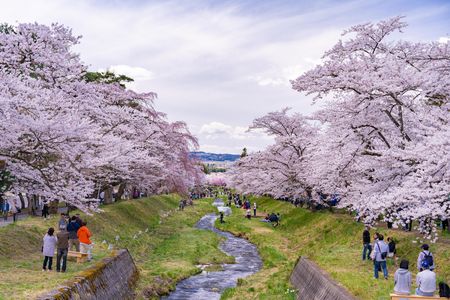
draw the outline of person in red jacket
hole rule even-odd
[[[82,222],[82,226],[78,229],[77,234],[80,244],[80,252],[82,253],[86,253],[88,256],[88,261],[91,261],[92,257],[92,243],[90,239],[91,235],[91,233],[87,227],[87,222]]]

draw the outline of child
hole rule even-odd
[[[47,271],[47,262],[48,264],[48,271],[52,271],[52,263],[56,245],[57,241],[57,239],[54,235],[54,228],[49,228],[47,234],[44,236],[43,241],[43,246],[42,250],[44,258],[43,267],[43,271]]]
[[[247,209],[246,213],[246,217],[249,219],[251,219],[251,214],[250,209]]]
[[[395,266],[397,265],[396,262],[396,244],[392,237],[388,237],[387,242],[388,240],[388,243],[389,251],[387,256],[390,258],[392,258]]]
[[[401,260],[399,269],[395,272],[394,279],[395,286],[393,291],[397,294],[408,295],[410,294],[411,284],[411,274],[408,270],[409,262],[408,260]]]

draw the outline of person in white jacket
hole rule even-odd
[[[422,260],[421,265],[423,271],[419,272],[416,277],[416,282],[417,286],[416,291],[416,295],[425,296],[433,296],[436,289],[436,274],[432,271],[428,268],[430,268],[429,264],[427,260]]]
[[[56,236],[54,234],[54,228],[49,228],[47,234],[44,236],[43,241],[43,245],[42,250],[44,258],[43,267],[43,271],[47,271],[45,270],[51,271],[52,269],[53,256],[54,256],[57,240]]]

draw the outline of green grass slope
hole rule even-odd
[[[225,218],[226,224],[217,224],[217,228],[244,236],[257,245],[264,263],[262,271],[239,281],[238,287],[226,291],[221,299],[296,299],[288,284],[290,274],[298,257],[305,256],[311,259],[354,295],[359,299],[389,299],[389,293],[393,291],[393,275],[396,269],[392,262],[388,262],[389,272],[390,277],[388,281],[381,279],[377,280],[373,279],[373,263],[369,261],[362,262],[361,258],[363,225],[354,221],[349,215],[326,212],[311,212],[307,210],[295,207],[288,203],[263,197],[252,199],[252,203],[257,202],[259,214],[265,213],[278,212],[282,215],[281,225],[275,228],[268,224],[260,221],[260,218],[244,219],[244,210],[233,208],[232,216]],[[397,230],[387,230],[384,225],[377,230],[386,237],[391,236],[397,241],[398,257],[409,259],[412,273],[417,273],[415,264],[419,250],[421,237],[414,233],[410,233]],[[431,249],[436,258],[438,279],[450,280],[450,244],[448,238],[443,238],[437,243],[431,245]]]
[[[189,207],[182,211],[177,210],[179,198],[174,195],[152,197],[148,199],[126,201],[103,207],[104,212],[90,216],[81,215],[88,222],[88,226],[93,234],[94,248],[94,263],[111,253],[107,248],[110,243],[116,248],[128,248],[133,257],[140,272],[138,287],[139,297],[153,298],[158,293],[163,293],[174,288],[176,281],[199,272],[198,264],[232,262],[233,258],[227,256],[217,248],[221,239],[214,233],[193,228],[196,222],[205,214],[214,210],[209,200],[196,201],[194,207]],[[56,227],[58,216],[46,221],[40,218],[28,218],[0,229],[0,299],[31,299],[45,291],[53,288],[74,276],[91,265],[68,262],[68,269],[66,273],[42,272],[42,257],[40,251],[42,238],[48,227]]]

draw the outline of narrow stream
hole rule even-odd
[[[223,271],[207,272],[203,271],[202,273],[188,278],[178,283],[175,291],[168,296],[161,299],[187,299],[206,300],[219,299],[222,292],[227,288],[236,286],[238,278],[244,278],[260,270],[262,266],[262,262],[257,250],[256,246],[244,239],[236,237],[230,233],[221,231],[214,227],[214,223],[217,218],[216,214],[208,214],[201,218],[195,226],[199,229],[210,230],[226,238],[226,240],[219,245],[220,249],[227,254],[235,257],[236,264],[223,264]],[[219,202],[215,200],[214,205],[218,206]]]

